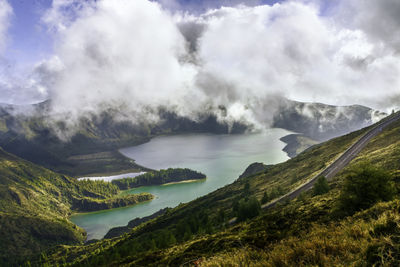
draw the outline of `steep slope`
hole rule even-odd
[[[251,239],[244,247],[222,252],[203,260],[201,266],[214,266],[220,264],[228,264],[241,261],[251,265],[257,264],[267,266],[295,265],[300,266],[308,265],[331,266],[398,266],[400,262],[400,202],[399,198],[400,180],[400,135],[399,137],[400,125],[398,121],[372,140],[367,146],[330,184],[331,190],[326,194],[318,196],[306,195],[297,200],[274,209],[251,221],[237,226],[239,232]],[[366,164],[381,170],[392,178],[392,182],[398,190],[393,201],[373,203],[370,207],[355,213],[351,211],[351,207],[340,205],[341,196],[346,188],[346,180]],[[252,246],[251,243],[262,240],[274,239],[272,243],[267,241],[262,246]],[[380,190],[372,185],[372,193]],[[258,237],[254,236],[257,232],[261,233]],[[363,176],[363,181],[369,177]],[[359,191],[366,190],[359,187]],[[366,194],[367,199],[372,198]]]
[[[79,243],[85,240],[87,234],[67,219],[73,210],[86,210],[88,205],[80,205],[83,200],[89,203],[117,202],[122,200],[129,204],[137,203],[139,199],[133,199],[125,197],[115,197],[119,192],[118,188],[110,183],[86,181],[80,182],[73,178],[53,172],[12,155],[0,148],[0,265],[7,265],[50,247],[59,244],[68,244]],[[152,195],[147,194],[143,200],[151,199]],[[103,208],[97,206],[97,210]]]
[[[366,256],[370,234],[360,234],[361,242],[357,241],[358,233],[341,246],[332,233],[340,233],[345,237],[352,222],[371,230],[371,236],[375,226],[394,211],[393,215],[397,224],[398,213],[396,201],[385,204],[377,204],[369,210],[364,211],[365,217],[357,213],[346,218],[335,210],[342,187],[342,182],[356,164],[370,158],[373,165],[389,171],[393,175],[398,176],[400,154],[396,148],[400,145],[400,123],[396,122],[370,141],[368,145],[330,184],[331,190],[327,194],[315,196],[310,192],[301,195],[299,199],[279,205],[252,219],[231,226],[227,223],[240,212],[241,206],[250,205],[252,197],[262,200],[267,192],[267,201],[275,198],[287,192],[308,180],[330,163],[365,133],[365,129],[343,136],[315,146],[286,162],[269,167],[263,172],[239,179],[232,184],[191,202],[179,206],[158,218],[135,228],[132,232],[119,238],[101,241],[84,247],[73,247],[67,246],[50,251],[46,261],[50,263],[60,262],[66,260],[77,265],[176,265],[187,263],[202,262],[207,265],[223,265],[240,261],[254,264],[262,260],[267,265],[292,264],[296,265],[318,264],[315,258],[320,258],[322,262],[329,263],[328,259],[333,257],[335,264],[347,265],[348,262],[367,262]],[[274,257],[287,257],[277,252],[290,247],[297,239],[304,243],[303,252],[299,251],[299,255],[288,253],[294,259],[300,259],[297,263],[285,258],[274,263]],[[327,233],[326,251],[318,250],[311,261],[307,246],[318,246],[323,233]],[[336,250],[328,251],[329,242],[334,242],[338,249],[337,255]],[[375,238],[374,242],[382,242],[391,232]],[[308,236],[315,230],[318,236]],[[316,244],[304,244],[307,240]],[[373,213],[378,209],[377,218]],[[267,257],[267,253],[277,253]],[[275,247],[282,248],[274,252]]]

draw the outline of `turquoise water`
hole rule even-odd
[[[127,191],[125,193],[149,192],[156,196],[155,200],[129,207],[90,213],[75,215],[71,217],[71,221],[86,230],[88,234],[88,239],[97,238],[102,238],[110,228],[125,225],[131,220],[137,217],[148,216],[164,207],[173,207],[181,203],[187,202],[202,196],[236,180],[249,164],[256,162],[262,162],[266,164],[275,164],[287,160],[287,154],[281,150],[285,144],[278,140],[291,132],[281,129],[270,129],[264,133],[237,135],[222,135],[202,134],[180,135],[157,137],[147,143],[137,146],[125,148],[120,150],[124,155],[133,159],[139,164],[150,168],[157,169],[172,167],[184,167],[193,169],[206,174],[207,179],[190,183],[185,183],[156,186],[143,187]]]

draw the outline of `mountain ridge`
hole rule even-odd
[[[195,121],[189,118],[179,116],[175,113],[160,108],[158,112],[160,119],[159,124],[137,124],[127,121],[115,121],[112,115],[106,113],[90,118],[81,119],[76,134],[66,141],[58,138],[52,127],[47,123],[50,101],[45,101],[28,107],[36,111],[27,116],[22,112],[10,111],[13,107],[0,109],[0,146],[11,153],[57,172],[75,176],[116,173],[117,172],[136,172],[145,170],[145,168],[136,164],[133,160],[129,159],[118,153],[117,149],[128,146],[137,145],[148,141],[156,135],[200,132],[221,133],[243,133],[252,127],[239,121],[231,125],[219,121],[215,115],[206,113],[200,116],[200,120]],[[292,156],[313,144],[363,127],[372,123],[375,117],[379,118],[385,116],[385,114],[359,105],[339,107],[317,103],[304,103],[287,100],[281,100],[280,107],[273,116],[272,127],[278,127],[299,133],[310,139],[307,143],[297,139],[291,139],[288,148],[288,153]],[[108,152],[108,157],[100,160],[96,159],[96,153]],[[79,156],[84,159],[78,161],[73,158]],[[224,113],[222,106],[219,111]],[[63,127],[61,122],[58,127]]]

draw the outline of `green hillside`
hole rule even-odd
[[[105,240],[86,246],[63,246],[48,252],[45,262],[52,264],[65,261],[77,266],[120,265],[176,265],[187,263],[208,266],[235,266],[240,262],[250,265],[264,266],[309,265],[340,265],[386,263],[398,266],[400,222],[398,196],[400,157],[400,123],[396,123],[385,130],[371,141],[365,149],[342,171],[329,184],[329,193],[308,192],[293,201],[285,203],[265,211],[260,211],[258,202],[265,202],[285,193],[307,180],[331,162],[364,133],[364,129],[316,146],[288,161],[268,168],[262,173],[239,179],[232,184],[191,202],[179,206],[158,218],[133,229],[131,233],[109,240]],[[361,179],[362,192],[371,193],[378,189],[364,181],[364,175],[382,177],[392,195],[385,197],[372,195],[372,201],[364,201],[365,206],[343,206],[346,200],[344,193],[350,179]],[[229,220],[236,216],[241,217],[242,221],[233,225],[229,225]]]
[[[31,255],[58,244],[75,244],[83,242],[86,238],[86,233],[68,220],[68,216],[74,211],[98,210],[107,208],[125,206],[152,199],[152,195],[148,194],[119,196],[119,189],[114,184],[98,181],[80,181],[64,175],[58,174],[19,158],[6,152],[0,148],[0,266],[10,264]]]

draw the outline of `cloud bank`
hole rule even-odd
[[[100,113],[106,110],[117,110],[119,118],[136,122],[143,120],[157,120],[156,109],[161,106],[176,112],[180,115],[195,118],[200,112],[212,112],[225,121],[242,120],[261,127],[269,126],[272,114],[283,97],[301,101],[315,101],[341,105],[362,104],[385,110],[399,106],[400,90],[400,21],[399,16],[400,2],[395,0],[355,0],[339,2],[325,14],[321,14],[321,7],[315,2],[286,1],[279,4],[225,7],[208,10],[200,15],[165,8],[180,6],[176,1],[161,1],[164,5],[146,0],[106,0],[94,1],[54,0],[52,7],[43,15],[43,21],[54,34],[56,51],[53,57],[38,64],[32,74],[34,86],[52,100],[52,111],[54,118],[68,121],[72,127],[80,117]]]

